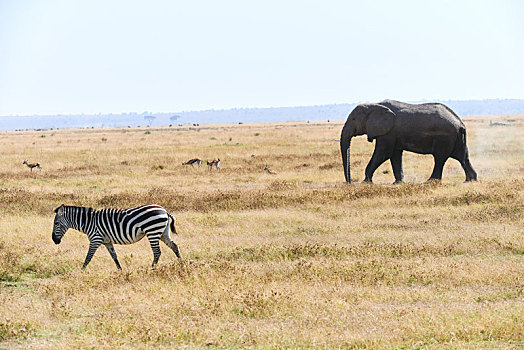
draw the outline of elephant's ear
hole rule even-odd
[[[367,135],[370,142],[374,139],[380,136],[387,134],[393,127],[395,122],[396,116],[390,109],[384,106],[378,104],[374,104],[370,106],[370,107],[366,124]]]

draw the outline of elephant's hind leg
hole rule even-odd
[[[477,174],[475,170],[473,168],[470,162],[469,157],[467,155],[463,165],[461,164],[466,174],[466,182],[473,181],[477,181]]]
[[[468,154],[466,153],[465,157],[461,159],[453,157],[459,161],[465,173],[466,177],[466,182],[475,181],[477,180],[477,174],[475,170],[473,168],[470,162]]]

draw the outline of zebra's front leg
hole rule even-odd
[[[102,241],[97,239],[93,239],[95,240],[90,241],[89,250],[82,268],[82,270],[84,270],[91,260],[94,254],[98,248],[102,243]]]
[[[153,266],[157,264],[159,260],[161,253],[159,246],[159,239],[158,235],[152,236],[149,235],[147,236],[154,255],[154,259],[152,265]]]
[[[116,252],[112,244],[110,243],[106,244],[105,245],[110,254],[116,265],[119,270],[122,270],[121,266],[118,261]]]

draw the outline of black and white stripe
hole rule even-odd
[[[176,234],[175,219],[166,209],[157,205],[147,205],[125,209],[107,209],[95,210],[91,208],[62,205],[55,210],[55,217],[52,238],[55,244],[59,244],[63,236],[70,227],[86,234],[90,242],[89,250],[82,268],[86,267],[100,245],[105,245],[118,268],[121,269],[113,244],[130,244],[140,241],[143,237],[147,236],[154,254],[153,266],[157,263],[161,254],[159,243],[160,239],[180,258],[179,248],[171,239],[170,230]]]

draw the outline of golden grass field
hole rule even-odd
[[[524,347],[524,116],[465,117],[472,164],[480,176],[477,183],[463,183],[465,176],[457,160],[448,160],[441,183],[425,183],[433,167],[433,157],[404,152],[405,185],[390,185],[394,180],[389,161],[376,170],[373,186],[360,183],[374,147],[361,136],[352,142],[352,174],[357,183],[345,185],[338,144],[342,123],[279,123],[160,128],[129,128],[0,132],[0,348],[314,348],[397,348],[401,349],[476,348],[519,348]],[[85,271],[80,270],[89,246],[86,236],[70,229],[58,246],[51,241],[54,211],[61,203],[95,207],[126,207],[150,203],[162,204],[177,217],[178,236],[174,236],[183,258],[180,262],[164,244],[158,267],[151,269],[152,253],[147,241],[115,247],[124,271],[118,271],[106,250],[100,248]],[[221,172],[207,170],[205,160],[221,158]],[[194,156],[204,159],[203,168],[180,165]],[[25,159],[42,164],[43,172],[31,171],[21,162]],[[509,122],[510,126],[489,127],[489,120]],[[262,171],[267,164],[276,174]]]

